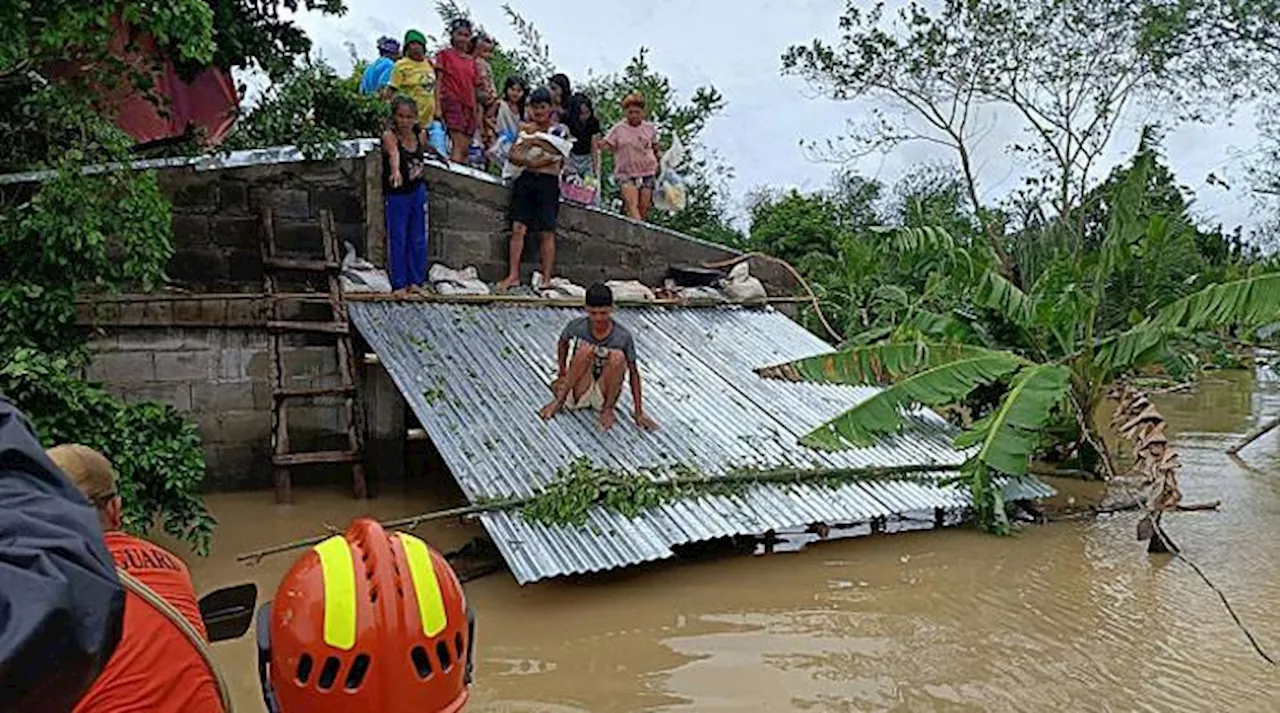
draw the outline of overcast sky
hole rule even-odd
[[[799,146],[800,140],[839,137],[847,122],[866,111],[866,106],[821,99],[799,79],[780,76],[780,55],[791,44],[834,37],[843,2],[835,0],[598,0],[588,3],[567,3],[562,0],[523,0],[514,6],[540,29],[559,69],[573,78],[618,70],[642,46],[650,47],[652,64],[668,76],[685,98],[699,85],[714,84],[727,99],[727,110],[704,131],[705,144],[720,152],[737,173],[730,187],[737,206],[748,191],[765,185],[808,189],[825,187],[834,166],[809,160]],[[1231,122],[1180,128],[1166,135],[1165,150],[1179,180],[1197,191],[1196,212],[1208,221],[1250,226],[1258,220],[1244,189],[1243,157],[1254,148],[1255,135],[1252,119],[1245,115]],[[354,43],[362,56],[370,58],[379,35],[401,36],[411,26],[440,35],[440,21],[429,0],[347,0],[349,11],[341,18],[302,14],[299,20],[325,58],[343,71],[351,66],[345,43]],[[1020,186],[1021,166],[1003,151],[1003,143],[1017,138],[1018,128],[1012,121],[992,117],[992,130],[976,151],[982,199],[995,201]],[[890,183],[921,163],[951,161],[951,155],[924,143],[861,159],[855,166],[860,173]],[[498,0],[474,0],[468,3],[474,18],[506,45],[514,41]],[[1139,124],[1160,118],[1149,113],[1132,118],[1130,130],[1117,138],[1113,161],[1123,159],[1135,146]],[[1210,172],[1229,181],[1231,192],[1205,183]]]

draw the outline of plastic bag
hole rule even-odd
[[[676,135],[671,146],[664,154],[660,163],[660,170],[654,194],[654,207],[667,212],[679,212],[687,206],[687,186],[685,180],[679,171],[686,158],[686,150],[678,135]]]
[[[582,205],[590,206],[595,204],[599,188],[599,181],[592,176],[583,177],[572,173],[566,173],[561,178],[560,185],[561,195],[565,200]]]
[[[507,129],[498,134],[494,143],[489,150],[492,163],[499,165],[505,165],[517,137],[515,131]]]
[[[428,131],[428,140],[432,147],[438,152],[440,156],[447,157],[450,155],[447,133],[443,124],[437,120],[433,120],[429,126]]]

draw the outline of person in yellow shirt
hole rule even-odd
[[[406,33],[404,47],[404,56],[395,62],[388,87],[388,99],[398,95],[403,95],[413,100],[418,110],[418,115],[425,124],[439,117],[437,98],[437,80],[436,67],[426,54],[426,38],[419,30],[411,30]]]

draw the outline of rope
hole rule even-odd
[[[186,617],[179,612],[167,601],[142,582],[121,568],[117,567],[117,572],[119,579],[126,589],[140,597],[173,623],[186,637],[199,653],[214,678],[225,713],[233,713],[233,703],[230,693],[230,688],[215,660],[207,642]]]
[[[1274,667],[1278,664],[1261,646],[1252,631],[1245,625],[1224,593],[1204,572],[1195,562],[1185,556],[1171,541],[1164,532],[1160,525],[1156,523],[1154,529],[1156,535],[1177,560],[1181,561],[1191,568],[1201,579],[1218,597],[1236,625],[1244,635],[1258,655],[1269,664]]]
[[[751,252],[737,257],[721,261],[702,263],[702,267],[710,269],[720,269],[733,266],[753,258],[757,258],[780,265],[790,273],[806,291],[811,304],[824,328],[838,346],[845,340],[830,324],[821,308],[820,300],[806,279],[788,262],[780,258],[760,252]]]

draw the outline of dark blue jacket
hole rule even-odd
[[[125,595],[116,577],[114,563],[106,547],[95,510],[46,456],[29,423],[15,407],[0,397],[0,712],[69,711],[93,682],[114,651],[121,634]]]

